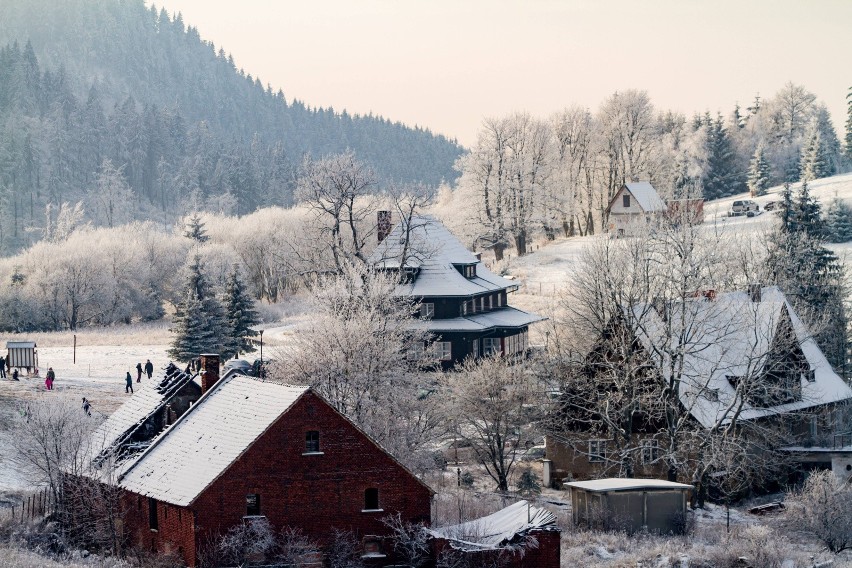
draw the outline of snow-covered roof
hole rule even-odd
[[[801,377],[801,400],[765,407],[745,403],[738,419],[747,420],[802,409],[852,398],[852,389],[836,374],[820,349],[781,291],[775,286],[762,288],[760,301],[753,301],[747,292],[719,293],[713,302],[700,298],[670,305],[663,310],[665,320],[658,309],[646,304],[633,306],[634,325],[639,339],[667,379],[672,375],[672,353],[683,351],[680,391],[681,402],[700,423],[709,428],[718,421],[727,422],[727,413],[738,395],[729,377],[758,377],[768,362],[772,342],[782,321],[788,318],[814,379],[810,382],[805,375]],[[666,348],[667,336],[672,343]]]
[[[171,363],[165,370],[164,376],[156,381],[146,381],[137,385],[135,393],[103,422],[98,427],[92,435],[89,450],[90,459],[107,458],[132,436],[135,430],[143,425],[147,419],[160,410],[187,384],[193,380],[194,376],[184,372]]]
[[[611,209],[613,204],[619,197],[625,191],[629,192],[633,197],[641,209],[646,213],[667,211],[667,206],[665,202],[653,187],[650,182],[645,181],[641,182],[634,182],[626,183],[621,191],[617,192],[609,204],[607,210]]]
[[[452,332],[486,331],[497,328],[520,328],[547,318],[510,307],[503,307],[486,312],[447,319],[437,319],[417,320],[411,325],[416,329],[426,330],[431,333]]]
[[[693,489],[692,485],[656,479],[618,478],[607,478],[602,479],[565,483],[566,486],[594,492],[602,492],[643,489],[648,490],[681,489]]]
[[[441,528],[427,529],[428,533],[436,537],[446,539],[458,548],[474,550],[495,549],[510,543],[518,536],[522,536],[530,530],[554,527],[556,523],[556,517],[552,512],[522,500],[499,511],[487,516],[460,524]]]
[[[176,505],[187,506],[218,477],[309,389],[305,386],[292,386],[268,382],[238,374],[223,378],[136,460],[120,477],[120,486],[130,491]]]
[[[7,349],[22,349],[33,348],[37,347],[35,342],[27,341],[8,341],[6,344]]]
[[[461,297],[517,288],[517,284],[491,272],[439,221],[429,215],[411,219],[407,248],[405,237],[406,228],[404,223],[398,223],[372,253],[368,260],[374,266],[387,269],[406,268],[416,270],[416,275],[411,282],[399,286],[397,294],[418,297],[451,296]],[[459,272],[455,265],[476,265],[476,277],[468,279]]]

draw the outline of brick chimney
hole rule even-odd
[[[762,298],[762,285],[759,283],[753,283],[748,285],[748,290],[749,296],[752,302],[757,303],[761,302]]]
[[[218,354],[202,354],[200,357],[200,364],[201,370],[200,372],[202,393],[206,393],[210,388],[217,383],[220,377],[220,358]]]
[[[377,235],[378,243],[381,243],[388,235],[392,229],[391,216],[391,211],[377,211]]]

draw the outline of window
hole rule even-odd
[[[406,356],[408,360],[415,361],[420,360],[424,358],[425,350],[424,342],[418,341],[411,344],[407,350]]]
[[[157,500],[153,498],[149,497],[148,500],[149,526],[150,530],[154,531],[158,530],[158,521]]]
[[[306,431],[305,453],[315,453],[320,452],[320,448],[319,431]]]
[[[377,488],[369,488],[365,490],[364,499],[364,511],[376,511],[380,510],[379,503],[379,492]]]
[[[420,314],[421,318],[430,318],[434,317],[434,311],[435,303],[422,303],[420,307]]]
[[[485,302],[485,296],[482,296],[480,299],[480,311],[485,311],[486,307]]]
[[[452,355],[451,342],[445,341],[434,342],[435,357],[439,360],[444,361],[448,361],[452,359]]]
[[[494,296],[490,295],[488,297],[488,310],[493,309],[493,297]]]
[[[472,341],[472,355],[475,357],[480,357],[479,339],[476,339]]]
[[[625,193],[623,196],[623,207],[628,208],[630,207],[630,195]]]
[[[642,464],[650,464],[656,462],[659,456],[659,446],[657,440],[643,440],[642,445],[641,452]]]
[[[501,338],[485,338],[482,340],[483,344],[483,356],[489,356],[495,354],[502,353]]]
[[[257,516],[261,515],[260,500],[260,494],[247,494],[246,497],[246,516]]]
[[[706,388],[701,391],[700,395],[707,400],[713,402],[719,402],[719,388]]]
[[[461,314],[462,316],[467,315],[468,311],[468,305],[466,301],[463,301],[461,305]]]
[[[502,295],[503,294],[499,293],[497,295],[497,307],[502,307],[503,303]]]
[[[805,377],[808,382],[811,383],[815,382],[815,370],[813,369],[808,369],[810,370],[805,371]]]
[[[606,453],[606,440],[589,440],[588,447],[588,461],[591,463],[601,463],[605,461]]]

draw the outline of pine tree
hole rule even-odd
[[[223,301],[227,323],[227,336],[224,353],[227,358],[235,357],[242,353],[254,352],[255,348],[249,338],[259,334],[250,327],[257,324],[261,321],[254,307],[254,302],[246,292],[244,285],[240,279],[236,265],[228,280]]]
[[[774,281],[785,293],[800,316],[814,330],[815,339],[832,365],[845,376],[846,371],[847,325],[844,303],[845,297],[842,274],[842,267],[836,255],[823,246],[825,235],[822,225],[819,203],[811,196],[805,181],[798,195],[793,199],[789,185],[785,185],[784,198],[780,212],[782,222],[770,239],[767,267]]]
[[[221,305],[213,293],[200,265],[200,257],[196,256],[193,263],[190,267],[181,298],[177,305],[171,330],[174,335],[171,347],[168,351],[169,356],[180,361],[187,361],[204,353],[223,353],[226,322]]]
[[[747,183],[751,196],[759,196],[765,194],[770,182],[770,166],[765,154],[765,148],[762,142],[758,144],[751,162]]]
[[[827,240],[833,243],[840,243],[852,240],[852,208],[844,201],[836,197],[832,201],[826,212],[825,221],[825,229]]]
[[[707,123],[707,143],[708,153],[707,168],[703,182],[705,199],[713,199],[742,192],[745,179],[738,170],[736,156],[729,136],[724,126],[722,116],[718,115],[715,121],[710,120],[709,115],[705,119]]]
[[[208,237],[205,230],[205,226],[200,217],[196,212],[188,220],[186,229],[184,233],[185,237],[195,240],[199,243],[203,243],[207,241]]]
[[[801,180],[805,182],[824,177],[828,174],[829,167],[820,131],[814,123],[809,130],[806,144],[802,151],[800,169]]]
[[[846,128],[845,139],[845,154],[848,161],[852,162],[852,88],[851,86],[847,95],[847,119],[845,127]]]

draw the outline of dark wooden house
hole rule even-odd
[[[508,306],[508,295],[519,287],[517,283],[494,274],[439,221],[429,216],[413,218],[410,223],[399,223],[389,231],[378,231],[383,238],[370,257],[371,264],[381,269],[398,273],[400,278],[398,294],[414,298],[420,302],[420,317],[411,324],[428,331],[435,340],[429,344],[412,346],[412,357],[418,357],[420,351],[429,348],[446,369],[471,356],[476,358],[496,354],[521,355],[529,348],[528,333],[530,325],[545,318]],[[387,215],[379,213],[380,228],[388,225]]]

